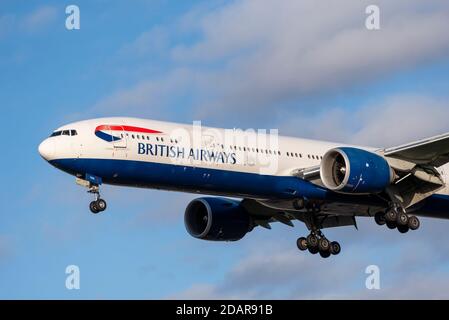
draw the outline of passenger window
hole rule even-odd
[[[135,137],[136,136],[132,135],[132,139],[135,139]]]

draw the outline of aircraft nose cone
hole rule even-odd
[[[39,145],[38,149],[40,156],[46,160],[50,160],[54,155],[55,151],[54,141],[50,140],[51,139],[46,139]]]

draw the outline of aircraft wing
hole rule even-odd
[[[420,165],[428,165],[434,167],[439,167],[449,162],[449,133],[432,137],[396,147],[384,149],[384,157],[393,158],[410,162]]]
[[[275,223],[278,222],[286,225],[292,227],[294,226],[294,221],[299,221],[305,223],[310,230],[312,228],[306,218],[307,212],[303,210],[299,211],[286,210],[269,207],[261,202],[253,199],[243,199],[241,204],[252,217],[255,224],[267,229],[271,229],[271,223]],[[356,215],[363,216],[370,216],[369,208],[367,207],[349,205],[339,204],[336,206],[332,206],[328,208],[323,208],[322,212],[315,215],[316,221],[321,229],[340,227],[353,226],[357,228]]]
[[[437,168],[449,162],[449,133],[444,134],[391,148],[380,149],[374,152],[383,155],[398,176],[396,183],[389,187],[387,191],[390,197],[407,209],[442,189],[446,186]],[[322,182],[320,178],[320,173],[319,166],[294,170],[293,175],[318,185],[322,186]]]

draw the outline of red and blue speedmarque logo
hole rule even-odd
[[[135,133],[158,134],[163,132],[155,130],[144,128],[132,126],[120,125],[101,125],[96,127],[95,131],[95,135],[99,138],[105,141],[110,142],[118,141],[122,139],[121,134],[130,132],[131,133]]]

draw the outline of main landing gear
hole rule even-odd
[[[94,214],[96,214],[105,211],[107,207],[107,204],[105,200],[100,198],[99,186],[94,185],[90,187],[88,192],[92,194],[94,194],[95,200],[90,203],[89,206],[90,211]]]
[[[316,214],[320,211],[319,207],[312,203],[307,209],[307,214],[303,218],[308,228],[312,232],[306,237],[301,237],[297,239],[297,246],[299,250],[304,251],[309,251],[310,253],[315,255],[319,253],[322,258],[328,258],[332,255],[338,255],[341,251],[341,247],[339,243],[335,241],[329,241],[320,230],[322,227],[322,222]]]
[[[338,255],[341,251],[341,247],[339,243],[335,241],[331,242],[323,235],[321,231],[317,230],[318,231],[313,231],[306,237],[300,237],[297,241],[297,245],[299,250],[304,251],[308,250],[311,254],[317,254],[319,253],[322,258],[328,258],[332,255]]]
[[[419,219],[415,216],[408,216],[406,212],[401,208],[395,207],[390,209],[386,212],[379,212],[375,214],[375,222],[381,226],[386,225],[390,229],[395,229],[397,228],[400,233],[406,233],[410,230],[414,231],[415,230],[419,229],[420,225]]]

